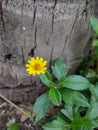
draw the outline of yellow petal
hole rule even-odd
[[[28,63],[32,65],[35,63],[35,59],[34,58],[30,58],[32,59],[28,60]]]
[[[37,55],[36,60],[37,61],[40,59]]]
[[[39,61],[40,62],[42,63],[44,59],[42,58],[40,58]]]
[[[44,61],[43,64],[44,67],[47,63],[47,61]]]
[[[30,64],[26,64],[25,67],[31,67],[31,65]]]

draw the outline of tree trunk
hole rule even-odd
[[[37,96],[41,92],[45,90],[39,86],[38,79],[40,78],[30,76],[26,73],[25,69],[25,65],[30,57],[38,55],[48,60],[49,66],[51,66],[53,60],[58,57],[62,59],[65,63],[67,65],[71,67],[70,73],[73,73],[84,57],[87,53],[91,42],[91,35],[92,37],[91,28],[89,22],[89,18],[92,14],[98,16],[98,11],[97,13],[98,5],[98,0],[41,0],[0,0],[0,93],[7,97],[11,100],[16,101],[34,101]]]

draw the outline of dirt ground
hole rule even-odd
[[[19,128],[19,130],[42,130],[40,125],[39,124],[35,126],[34,127],[32,122],[34,122],[25,115],[10,104],[0,99],[0,130],[7,130],[8,127],[14,122],[16,122],[18,124]],[[32,116],[32,119],[34,115],[32,113],[32,104],[28,103],[24,103],[22,104],[18,103],[16,104],[15,102],[16,105],[31,116]]]

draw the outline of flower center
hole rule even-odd
[[[39,63],[37,63],[33,66],[34,70],[40,70],[41,67]]]

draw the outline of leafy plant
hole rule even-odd
[[[98,90],[98,84],[94,85],[89,82],[85,77],[78,75],[69,75],[71,76],[66,75],[69,69],[65,65],[60,59],[56,59],[55,63],[54,64],[51,68],[53,73],[57,79],[55,82],[53,82],[52,77],[52,76],[48,71],[44,74],[42,74],[41,73],[40,78],[43,84],[45,84],[48,88],[47,92],[46,92],[37,99],[33,107],[33,113],[37,114],[36,115],[35,121],[34,124],[38,123],[46,114],[51,106],[54,105],[58,107],[61,106],[63,107],[54,118],[47,122],[47,120],[42,126],[42,128],[45,130],[93,130],[93,129],[98,127],[97,123],[98,123],[97,119],[98,119],[98,110],[97,111],[98,98],[97,94]],[[89,95],[84,95],[85,91],[89,91]],[[89,96],[90,98],[87,97]]]
[[[34,59],[35,58],[31,58],[28,62],[27,66],[27,71],[32,75],[39,75],[40,73],[40,79],[45,86],[47,86],[47,91],[39,97],[38,98],[35,103],[33,107],[33,112],[35,115],[35,119],[34,124],[38,123],[47,113],[50,110],[51,106],[55,106],[59,108],[58,114],[42,123],[42,128],[45,130],[93,130],[98,127],[98,82],[95,82],[95,79],[93,82],[89,79],[94,77],[94,78],[98,79],[98,39],[94,37],[93,44],[93,50],[90,55],[90,57],[86,59],[86,62],[83,62],[81,71],[79,75],[67,75],[69,68],[63,63],[61,59],[56,59],[54,63],[55,64],[51,66],[52,73],[51,75],[50,71],[44,71],[46,70],[46,66],[45,66],[47,62],[42,58],[38,57]],[[90,22],[96,35],[98,35],[98,20],[94,17],[90,17]],[[52,77],[52,75],[53,73],[56,78],[55,82]]]

